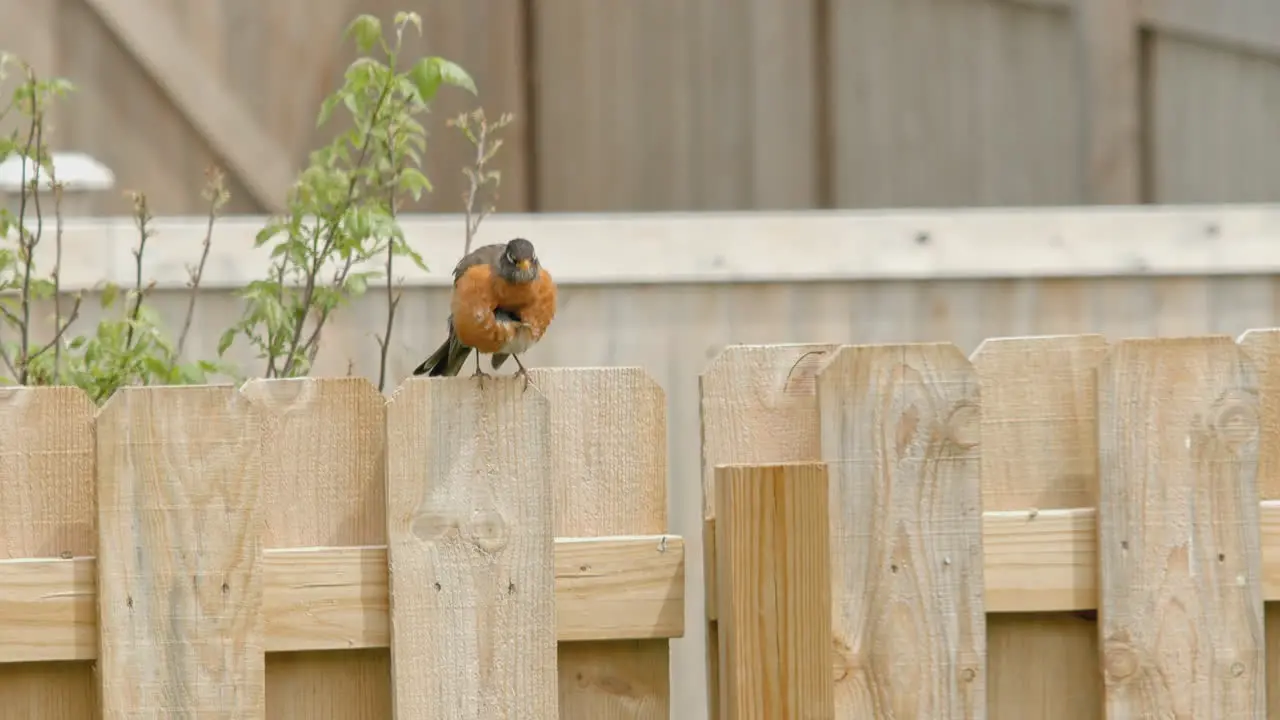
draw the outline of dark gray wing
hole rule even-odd
[[[469,268],[477,265],[486,264],[496,266],[500,257],[505,250],[505,244],[491,244],[478,247],[462,258],[455,267],[453,275],[455,285],[465,271]]]

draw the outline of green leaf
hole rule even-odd
[[[432,57],[428,59],[436,69],[436,73],[444,83],[465,89],[474,95],[478,94],[474,81],[462,67],[453,62],[441,57]]]
[[[361,53],[367,53],[382,36],[381,21],[375,16],[367,14],[362,14],[352,21],[347,30],[346,36],[354,35],[357,47]]]
[[[396,13],[394,22],[397,26],[403,28],[407,22],[414,25],[421,36],[422,24],[421,18],[417,12],[411,12],[401,11]]]
[[[419,200],[423,191],[431,192],[433,187],[426,176],[421,172],[414,168],[405,168],[400,177],[400,187],[402,191],[409,192],[415,201]]]
[[[468,74],[459,66],[443,58],[433,56],[420,59],[409,71],[409,77],[417,90],[421,103],[428,104],[434,99],[441,84],[449,84],[467,89],[473,94],[477,94],[474,83]]]
[[[233,343],[237,332],[237,328],[233,327],[225,331],[221,336],[218,343],[217,350],[219,356],[222,356]]]
[[[102,291],[101,306],[107,308],[113,306],[120,290],[119,286],[113,283],[107,283]]]

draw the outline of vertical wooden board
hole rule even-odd
[[[385,399],[365,378],[251,380],[241,390],[260,410],[264,419],[264,446],[271,450],[263,456],[263,548],[384,545],[386,541],[385,446]],[[386,648],[349,651],[271,653],[266,660],[266,704],[268,717],[281,717],[383,720],[391,716],[390,656]],[[321,616],[327,609],[317,606],[308,611]]]
[[[1199,41],[1177,33],[1157,31],[1152,34],[1148,79],[1151,110],[1149,148],[1153,193],[1150,202],[1172,204],[1273,202],[1280,177],[1280,144],[1275,142],[1275,117],[1280,114],[1280,78],[1275,57],[1222,44]],[[1246,4],[1234,0],[1203,6],[1205,15],[1216,20],[1237,14]],[[1167,2],[1146,3],[1149,12],[1160,13]],[[1274,5],[1263,10],[1265,14],[1275,14]]]
[[[1084,140],[1081,150],[1084,201],[1091,203],[1119,205],[1142,202],[1141,143],[1141,91],[1142,74],[1138,17],[1140,0],[1080,0],[1074,4],[1072,14],[1079,62],[1083,113]]]
[[[815,378],[819,368],[839,346],[835,344],[790,344],[782,345],[730,345],[715,357],[699,377],[701,431],[703,519],[714,518],[714,467],[719,464],[815,461],[821,458]],[[708,720],[719,720],[721,680],[719,675],[718,624],[708,620],[706,631]],[[713,579],[707,572],[714,567],[714,537],[704,532],[703,545],[703,575],[706,579],[705,611],[709,618],[717,603]],[[686,576],[698,577],[696,570]]]
[[[819,372],[817,381],[823,458],[829,466],[834,644],[838,656],[835,691],[836,710],[839,717],[986,718],[986,636],[983,582],[982,506],[980,492],[980,388],[972,366],[953,344],[845,346]]]
[[[820,104],[816,45],[816,1],[750,3],[716,0],[635,3],[624,0],[540,0],[531,4],[536,166],[538,210],[560,212],[810,208],[818,205]],[[557,112],[571,106],[574,113]]]
[[[806,718],[834,720],[833,679],[831,672],[831,573],[828,512],[828,472],[821,462],[783,465],[733,465],[716,467],[717,520],[716,533],[718,595],[723,599],[720,626],[720,665],[725,682],[724,713],[727,718]]]
[[[987,339],[971,357],[980,380],[982,397],[981,456],[984,511],[1027,511],[1097,506],[1097,442],[1096,371],[1108,347],[1102,335],[1077,335]],[[989,614],[988,619],[988,711],[992,720],[1021,720],[1030,716],[1047,720],[1084,720],[1101,717],[1102,703],[1096,624],[1077,614]]]
[[[748,464],[815,461],[821,457],[816,380],[820,369],[839,347],[835,344],[736,345],[727,347],[709,364],[700,377],[702,433],[702,479],[705,517],[714,517],[714,467],[721,464]]]
[[[28,388],[0,387],[0,528],[0,559],[95,556],[97,549],[94,489],[94,407],[85,393],[75,388]],[[92,720],[100,716],[97,688],[90,663],[62,662],[56,663],[0,664],[0,719]],[[6,648],[19,643],[40,642],[38,637],[0,636],[0,659]]]
[[[1256,484],[1259,420],[1257,373],[1244,352],[1226,336],[1130,340],[1118,342],[1099,368],[1099,512],[1100,625],[1106,713],[1110,717],[1166,716],[1263,718],[1265,713],[1263,614],[1258,496]]]
[[[104,718],[183,715],[240,719],[264,718],[264,657],[262,615],[261,537],[262,425],[259,411],[232,386],[122,387],[106,403],[97,417],[99,661]]]
[[[390,575],[391,663],[394,717],[433,720],[486,720],[495,716],[551,720],[558,716],[552,519],[551,432],[547,400],[516,378],[505,377],[479,381],[472,378],[410,379],[392,396],[387,409],[387,504]]]
[[[1070,16],[1061,10],[1000,1],[956,2],[933,0],[828,0],[825,27],[828,34],[829,151],[835,208],[1066,204],[1079,202],[1082,185],[1077,162],[1081,131],[1078,115],[1079,96]]]
[[[1256,481],[1260,500],[1280,500],[1280,443],[1266,439],[1280,437],[1280,328],[1250,329],[1238,337],[1238,343],[1254,363],[1258,376],[1258,422],[1260,435]],[[1280,691],[1273,690],[1280,687],[1280,602],[1265,603],[1266,687],[1270,689],[1267,704],[1267,719],[1280,720]]]
[[[530,372],[533,385],[546,399],[551,430],[549,455],[555,508],[554,534],[561,537],[583,537],[667,532],[667,426],[665,393],[642,369],[628,368],[537,369]],[[558,652],[559,717],[565,720],[664,720],[674,716],[671,711],[669,640],[561,643]]]

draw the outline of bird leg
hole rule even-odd
[[[520,361],[518,355],[512,354],[511,356],[518,366],[518,371],[512,375],[516,377],[523,377],[525,382],[523,391],[526,391],[530,385],[530,381],[527,370]]]
[[[480,363],[480,354],[477,350],[475,353],[475,363],[476,367],[475,371],[472,375],[473,378],[479,378],[482,388],[484,379],[485,378],[489,377],[489,374],[482,371]]]

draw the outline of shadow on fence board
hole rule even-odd
[[[412,379],[387,399],[361,378],[252,381],[239,390],[230,386],[126,388],[98,410],[75,388],[0,389],[0,540],[0,707],[15,717],[69,718],[210,711],[237,717],[449,718],[522,717],[669,717],[668,639],[683,634],[683,542],[666,531],[666,417],[663,391],[638,368],[535,370],[527,394],[518,379]]]
[[[1111,345],[1097,335],[1006,338],[986,341],[968,360],[951,344],[734,346],[725,350],[701,376],[709,675],[712,718],[729,717],[770,702],[747,677],[803,679],[815,671],[832,681],[835,717],[1099,718],[1109,716],[1265,717],[1266,637],[1280,639],[1277,617],[1264,635],[1264,600],[1280,600],[1280,503],[1276,503],[1280,465],[1280,329],[1247,332],[1238,343],[1225,336],[1123,340]],[[779,519],[798,488],[762,506],[722,507],[730,466],[758,465],[794,474],[815,460],[829,471],[828,505],[811,516],[829,524],[831,573],[793,573],[830,587],[780,590],[776,596],[797,599],[822,590],[830,595],[831,641],[819,657],[805,647],[808,629],[739,624],[724,615],[759,599],[741,594],[741,578],[754,573],[770,584],[803,563],[758,539],[754,558],[727,548],[716,513],[750,512]],[[785,646],[777,654],[743,652],[766,635]]]

